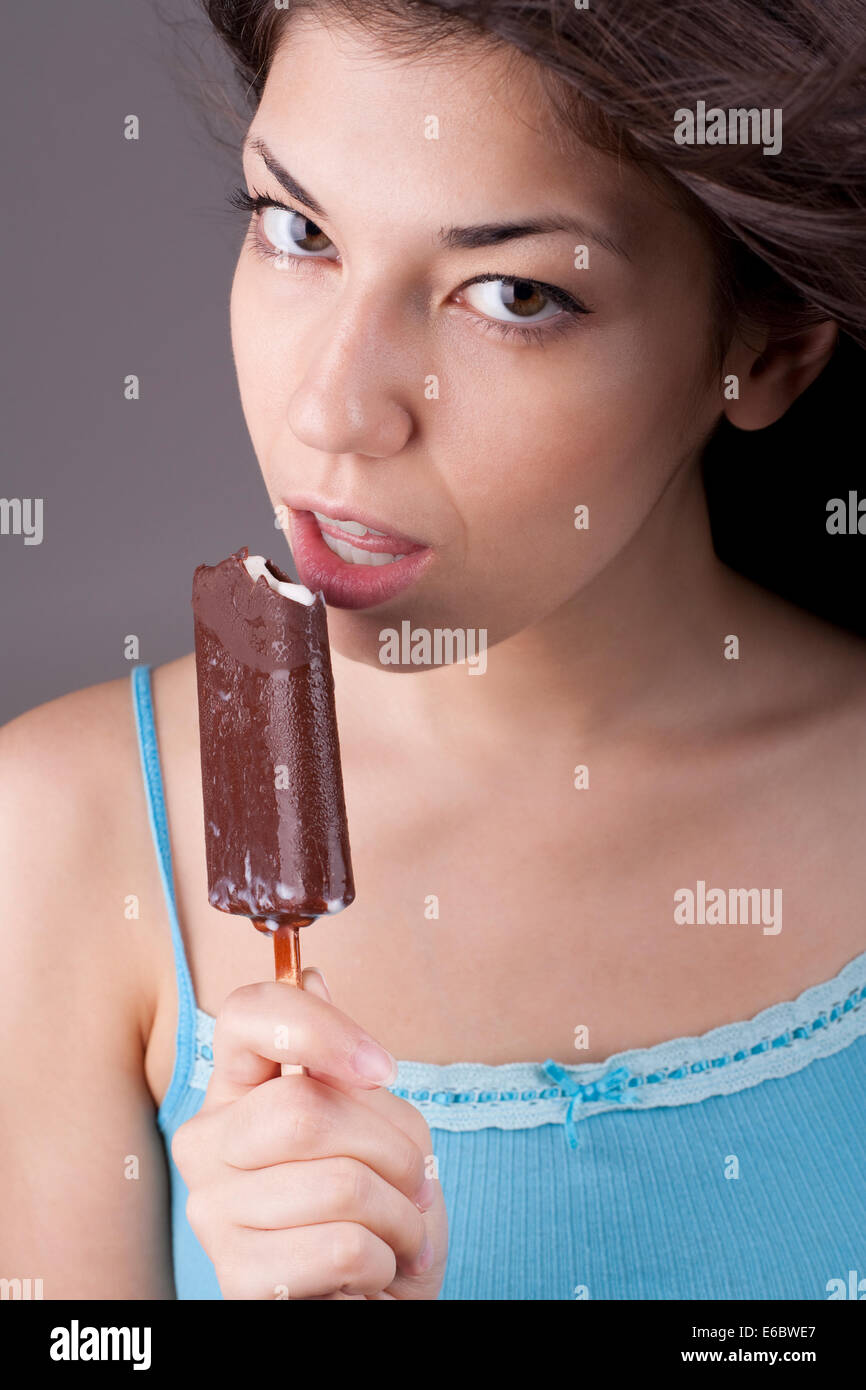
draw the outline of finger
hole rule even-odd
[[[225,1299],[321,1299],[336,1293],[365,1296],[377,1294],[393,1283],[396,1267],[394,1252],[385,1243],[362,1226],[344,1221],[284,1230],[262,1231],[234,1228],[225,1249],[217,1254],[215,1261],[221,1290]]]
[[[204,1104],[209,1109],[237,1099],[278,1074],[279,1063],[290,1062],[310,1067],[356,1087],[371,1088],[391,1083],[396,1075],[396,1061],[360,1026],[313,991],[301,990],[281,981],[247,985],[230,994],[216,1020],[213,1039],[214,1067]]]
[[[354,1082],[346,1081],[318,1068],[307,1068],[308,1075],[348,1094],[376,1096],[380,1093],[379,1089],[360,1088]],[[304,989],[315,994],[329,1003],[333,1002],[331,995],[322,971],[318,967],[310,966],[303,971]],[[387,1091],[381,1090],[381,1094],[388,1095]]]
[[[385,1088],[369,1091],[346,1087],[345,1091],[399,1128],[422,1149],[426,1156],[432,1157],[432,1140],[429,1128],[419,1109],[409,1101]]]
[[[420,1273],[410,1273],[398,1269],[393,1282],[385,1292],[390,1297],[399,1300],[437,1300],[442,1285],[447,1257],[447,1246],[440,1252],[434,1239],[433,1246],[433,1263],[429,1269]]]
[[[421,1211],[426,1212],[432,1208],[440,1194],[437,1162],[429,1127],[418,1109],[410,1102],[384,1088],[368,1092],[346,1087],[346,1091],[359,1103],[368,1107],[399,1129],[417,1146],[424,1158],[425,1182],[414,1200]]]
[[[171,1146],[172,1157],[190,1191],[209,1187],[221,1178],[226,1166],[248,1171],[321,1155],[296,1151],[296,1126],[317,1123],[312,1116],[293,1121],[285,1111],[298,1100],[290,1094],[287,1102],[284,1086],[274,1090],[274,1083],[267,1083],[240,1100],[228,1125],[225,1106],[206,1111],[203,1106],[194,1118],[176,1130]],[[404,1111],[414,1110],[408,1103],[386,1092],[358,1093],[356,1102],[378,1118],[364,1126],[359,1141],[368,1156],[379,1146],[388,1146],[391,1127],[402,1135],[399,1157],[370,1162],[370,1166],[411,1200],[421,1213],[429,1212],[442,1198],[430,1151],[432,1142],[426,1125],[416,1111],[414,1121],[407,1125]],[[359,1151],[354,1130],[330,1142],[330,1152],[367,1161]],[[369,1105],[370,1097],[381,1094],[401,1108],[382,1110]],[[406,1183],[396,1180],[401,1164],[412,1163]],[[321,1147],[308,1132],[307,1150]],[[329,1125],[324,1115],[317,1120],[323,1130]],[[342,1094],[327,1087],[332,1097]]]
[[[408,1274],[423,1272],[424,1264],[419,1258],[427,1245],[427,1231],[424,1219],[413,1202],[360,1160],[342,1155],[334,1158],[281,1164],[251,1172],[224,1169],[224,1176],[213,1186],[190,1197],[186,1215],[195,1231],[200,1202],[208,1213],[218,1209],[222,1219],[236,1225],[259,1230],[289,1229],[338,1221],[357,1222],[384,1241],[394,1251],[399,1268]]]
[[[306,989],[329,1002],[332,1001],[322,973],[315,967],[308,967],[302,974],[301,988]],[[303,1074],[308,1074],[304,1067],[291,1063],[280,1063],[280,1075]]]
[[[316,1067],[307,1067],[308,1075],[348,1094],[373,1098],[380,1096],[389,1097],[388,1091],[384,1088],[359,1087],[354,1080],[347,1080]],[[327,983],[320,969],[314,966],[305,968],[303,973],[304,989],[315,994],[329,1003],[333,1002]]]
[[[241,1170],[261,1169],[290,1161],[330,1158],[344,1155],[363,1162],[414,1202],[425,1189],[425,1155],[402,1129],[359,1101],[307,1076],[276,1077],[251,1091],[237,1102],[231,1125],[221,1125],[216,1131],[219,1160]]]
[[[393,1103],[394,1099],[385,1088],[376,1088],[371,1090],[368,1086],[360,1087],[355,1083],[336,1077],[321,1069],[307,1067],[308,1075],[348,1094],[363,1098],[369,1097],[374,1102],[377,1097],[382,1096]],[[332,999],[325,977],[319,967],[311,966],[303,970],[303,988],[330,1003]],[[415,1138],[410,1127],[405,1131]],[[293,1074],[286,1070],[283,1074]],[[397,1105],[403,1104],[398,1100]]]
[[[312,1069],[308,1071],[309,1075],[349,1094],[369,1105],[404,1131],[422,1150],[428,1162],[433,1159],[432,1142],[428,1127],[417,1108],[384,1088],[362,1089]],[[323,973],[316,967],[308,967],[304,972],[304,988],[319,993],[321,997],[331,1003],[331,996]],[[430,1177],[430,1190],[421,1205],[425,1211],[434,1201],[437,1185]]]

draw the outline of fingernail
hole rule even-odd
[[[353,1058],[353,1066],[358,1075],[366,1080],[386,1085],[392,1084],[397,1078],[398,1065],[395,1058],[378,1044],[370,1040],[364,1040],[358,1045]]]
[[[436,1192],[436,1182],[427,1176],[424,1181],[415,1200],[416,1206],[423,1211],[427,1211],[433,1204]]]
[[[431,1267],[434,1257],[433,1247],[428,1236],[426,1237],[422,1248],[414,1263],[415,1270],[419,1273],[423,1273]]]
[[[328,1002],[332,1002],[332,998],[325,978],[323,973],[319,967],[308,967],[309,971],[317,976],[323,988],[325,997]]]

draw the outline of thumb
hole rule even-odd
[[[355,1086],[341,1078],[336,1078],[328,1073],[316,1071],[312,1068],[307,1068],[307,1075],[364,1102],[372,1095],[378,1098],[382,1094],[385,1103],[394,1101],[387,1091],[369,1092],[367,1088]],[[334,1004],[323,973],[317,966],[306,967],[302,972],[303,987],[305,991],[316,995],[328,1003]]]

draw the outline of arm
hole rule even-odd
[[[53,701],[0,729],[0,1205],[0,1277],[42,1279],[44,1298],[173,1299],[166,1162],[142,1067],[151,1010],[136,923],[124,920],[124,896],[142,890],[131,844],[139,831],[138,785],[127,778],[136,772],[125,680]]]

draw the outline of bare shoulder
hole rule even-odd
[[[29,710],[0,728],[0,755],[5,780],[13,777],[16,790],[25,795],[43,787],[48,792],[52,780],[62,779],[66,792],[74,791],[78,809],[87,802],[96,807],[104,802],[104,787],[111,781],[116,764],[136,748],[129,679],[121,678],[66,694]],[[62,806],[48,797],[42,811],[50,817],[53,809],[57,820],[67,820]]]
[[[866,947],[866,924],[860,911],[854,909],[866,893],[866,659],[866,641],[852,633],[797,611],[789,618],[791,642],[780,665],[780,707],[777,737],[780,797],[789,792],[789,814],[814,827],[814,870],[845,900],[846,912],[862,948]]]
[[[739,660],[753,669],[756,696],[771,719],[778,721],[780,731],[798,732],[812,739],[828,739],[828,748],[843,739],[842,751],[854,751],[846,736],[851,726],[860,727],[866,710],[866,640],[768,593],[749,587],[752,593],[752,613],[747,620],[749,630],[748,647],[739,651]],[[861,755],[866,755],[865,731],[861,726],[858,746]]]
[[[765,735],[774,727],[780,736],[835,737],[848,720],[856,719],[866,700],[866,639],[815,615],[723,566],[717,618],[726,627],[717,633],[718,658],[710,698],[727,717],[714,726],[726,728],[735,740],[750,732]]]
[[[17,717],[0,729],[0,851],[4,958],[8,968],[30,971],[40,959],[44,976],[46,959],[74,969],[76,981],[87,981],[95,1008],[110,990],[127,1002],[136,1032],[145,1031],[156,1004],[156,992],[163,953],[152,913],[146,911],[159,887],[150,841],[129,680],[125,677],[64,695]]]
[[[799,883],[818,935],[849,959],[866,949],[866,923],[862,910],[866,883],[866,640],[759,590],[750,596],[735,679],[742,682],[746,712],[732,762],[744,770],[742,813],[749,816],[749,802],[767,812],[764,824],[778,828],[778,841],[787,855],[789,876]]]

